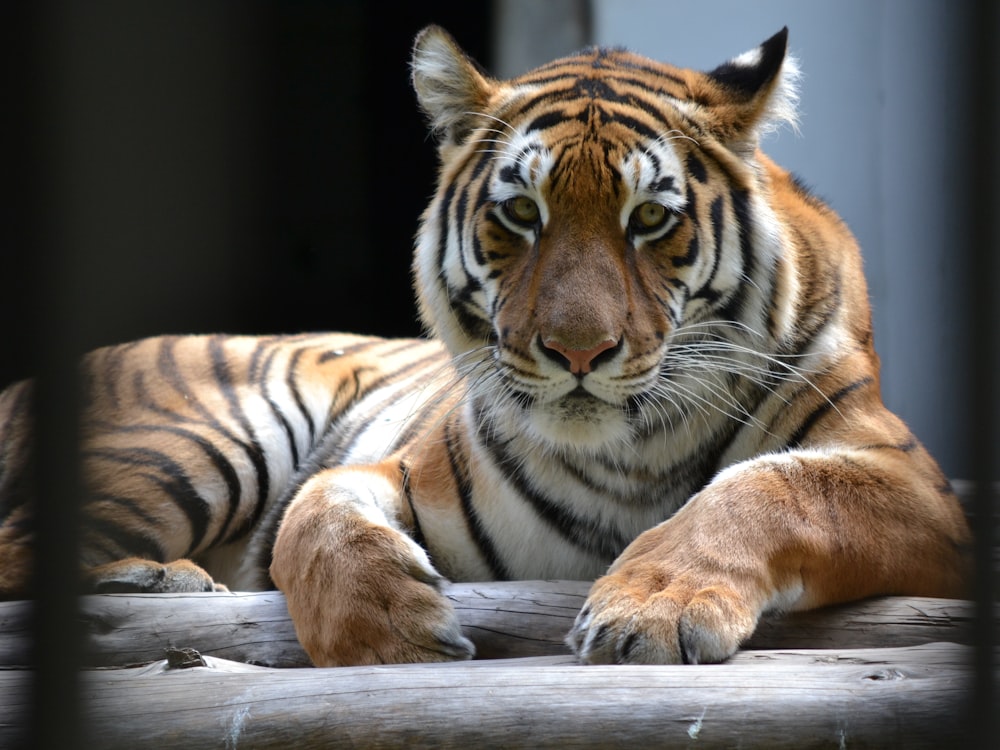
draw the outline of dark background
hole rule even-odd
[[[18,113],[8,145],[15,194],[5,244],[0,339],[0,386],[35,372],[47,346],[76,351],[161,333],[256,333],[344,330],[393,336],[420,333],[410,276],[410,258],[419,215],[432,192],[437,158],[409,82],[409,58],[415,33],[429,22],[444,25],[477,60],[489,64],[491,3],[428,2],[401,4],[296,0],[270,3],[157,3],[105,2],[73,8],[42,3],[19,17],[17,58],[8,60],[10,111]]]

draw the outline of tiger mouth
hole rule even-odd
[[[560,414],[564,417],[576,420],[589,418],[599,413],[618,412],[622,411],[622,405],[610,402],[587,390],[582,383],[573,390],[547,405],[550,410]]]
[[[603,403],[603,400],[596,396],[586,389],[582,383],[579,383],[574,390],[573,390],[561,397],[560,401],[575,401],[584,400],[599,401]]]

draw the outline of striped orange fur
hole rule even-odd
[[[430,26],[415,40],[412,69],[414,88],[440,146],[439,186],[422,219],[412,270],[428,340],[389,340],[344,334],[261,337],[161,337],[98,350],[85,359],[83,568],[94,591],[181,591],[278,586],[285,594],[300,640],[317,665],[460,659],[474,654],[441,588],[443,580],[566,578],[596,580],[567,641],[583,662],[707,662],[728,658],[768,611],[816,607],[878,594],[961,596],[966,582],[969,529],[947,481],[915,436],[882,404],[867,295],[857,243],[838,216],[757,148],[761,132],[794,119],[796,64],[786,55],[786,31],[708,73],[678,68],[620,50],[588,49],[504,82],[486,76],[442,29]],[[27,472],[32,385],[26,381],[0,393],[0,593],[23,596],[31,563],[31,502]]]

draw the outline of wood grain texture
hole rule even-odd
[[[87,596],[80,603],[88,638],[90,667],[138,665],[162,658],[166,649],[188,647],[216,657],[274,667],[309,667],[309,662],[297,639],[281,592],[231,593]],[[969,643],[974,606],[968,601],[911,597],[884,597],[837,607],[764,619],[745,648],[853,648],[907,646],[937,641]],[[478,658],[489,659],[567,654],[563,639],[583,603],[590,584],[576,581],[524,581],[454,584],[447,589],[466,634],[476,645]],[[30,641],[30,602],[0,602],[0,666],[26,665]]]
[[[456,584],[447,588],[466,633],[476,644],[481,660],[448,664],[312,669],[298,644],[282,595],[276,592],[175,595],[110,595],[83,597],[80,608],[88,634],[91,667],[81,675],[89,735],[86,746],[105,748],[285,748],[354,747],[463,748],[736,747],[787,748],[881,746],[917,748],[963,746],[973,669],[970,626],[975,607],[968,601],[889,597],[765,620],[745,647],[725,664],[690,666],[580,666],[562,642],[590,586],[576,581],[528,581],[512,583]],[[0,602],[0,748],[16,747],[25,737],[30,707],[30,602]]]
[[[730,663],[715,666],[581,667],[568,657],[536,657],[525,660],[354,668],[273,670],[207,658],[208,666],[168,670],[163,662],[141,668],[91,671],[84,675],[89,745],[102,748],[275,748],[366,747],[448,748],[751,747],[786,748],[878,746],[917,748],[959,747],[963,739],[961,718],[967,696],[969,648],[954,643],[880,650],[826,650],[811,652],[743,652]],[[0,746],[18,740],[19,716],[8,704],[0,715]],[[6,695],[23,694],[27,672],[0,672],[0,690]]]

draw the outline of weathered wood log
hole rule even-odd
[[[193,647],[203,653],[236,661],[279,667],[304,667],[310,663],[299,645],[282,595],[278,592],[171,595],[106,595],[83,597],[81,608],[88,635],[90,666],[127,666],[161,659],[167,647]],[[765,619],[745,648],[849,648],[906,646],[937,641],[970,642],[969,626],[975,610],[967,601],[922,598],[886,597],[815,611]],[[570,580],[455,584],[448,589],[466,633],[476,645],[479,658],[491,659],[568,653],[562,642],[583,602],[590,584]],[[30,602],[0,602],[0,666],[26,665],[31,636]]]
[[[234,748],[405,747],[409,748],[622,747],[751,747],[784,748],[875,746],[930,748],[963,746],[970,649],[953,643],[874,651],[746,652],[724,665],[648,667],[580,667],[568,657],[456,664],[326,669],[275,670],[207,658],[207,667],[168,670],[163,663],[136,669],[90,671],[83,676],[89,746],[105,748]],[[0,746],[9,747],[22,736],[24,705],[0,704]],[[0,694],[23,696],[30,671],[0,671]]]

